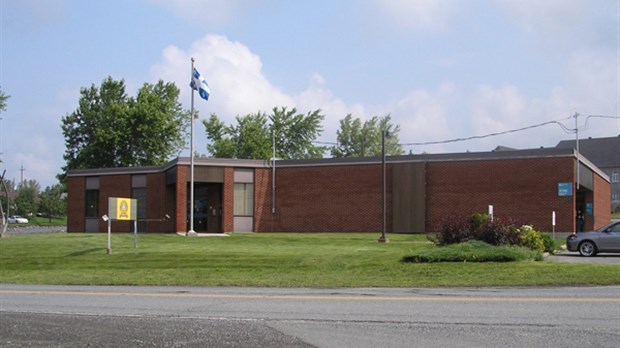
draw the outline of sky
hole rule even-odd
[[[0,0],[0,89],[10,97],[0,123],[1,171],[6,169],[6,179],[36,179],[43,188],[57,183],[56,176],[61,170],[65,148],[61,127],[62,118],[76,110],[81,88],[99,84],[108,76],[125,82],[132,97],[145,82],[172,81],[181,89],[180,101],[185,109],[191,108],[191,57],[211,88],[210,101],[194,100],[202,120],[214,113],[229,125],[236,117],[284,106],[306,113],[320,108],[325,117],[320,142],[335,142],[340,120],[348,114],[363,120],[388,114],[401,129],[399,137],[407,153],[437,153],[493,150],[498,145],[516,148],[554,147],[559,141],[575,139],[575,113],[580,138],[619,136],[620,127],[620,0],[296,0]],[[565,127],[555,124],[473,140],[430,145],[409,145],[506,132],[550,121],[560,121]],[[202,122],[195,122],[195,150],[206,154],[207,137]]]

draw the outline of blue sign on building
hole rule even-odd
[[[562,183],[558,183],[558,196],[561,197],[568,197],[573,195],[573,187],[572,182],[566,182]]]
[[[586,203],[586,215],[591,215],[589,216],[593,215],[593,203]]]

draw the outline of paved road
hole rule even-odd
[[[0,346],[62,347],[85,346],[110,347],[206,347],[426,347],[431,346],[454,347],[581,347],[585,346],[617,347],[620,340],[620,287],[596,287],[389,289],[298,289],[252,288],[140,287],[30,286],[18,285],[0,285]]]

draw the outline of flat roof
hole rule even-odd
[[[476,152],[408,155],[396,156],[386,156],[386,163],[447,162],[522,159],[570,157],[577,158],[577,152],[572,148],[555,148],[544,148],[506,151]],[[73,169],[68,171],[67,177],[113,175],[162,173],[179,165],[186,166],[191,165],[189,157],[180,157],[160,166],[105,168],[83,169]],[[315,159],[289,160],[276,160],[276,168],[357,165],[378,164],[382,162],[380,156],[368,157],[327,158]],[[224,159],[210,158],[200,158],[194,160],[195,166],[227,167],[244,168],[271,168],[271,160]],[[607,175],[582,155],[579,159],[581,163],[609,181]]]

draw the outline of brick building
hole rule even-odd
[[[579,152],[610,177],[611,185],[611,200],[613,212],[620,212],[620,135],[615,137],[597,138],[587,138],[579,140]],[[576,140],[566,140],[558,143],[556,147],[561,148],[576,148]]]
[[[495,216],[512,218],[543,231],[552,231],[552,211],[556,213],[556,232],[576,231],[576,211],[584,211],[585,229],[600,227],[610,221],[610,177],[580,155],[580,188],[575,188],[577,157],[573,149],[550,148],[499,152],[398,156],[386,158],[386,201],[387,233],[433,232],[439,230],[443,221],[451,216],[487,212],[489,205],[493,205]],[[195,195],[194,228],[197,232],[224,233],[247,231],[256,232],[376,232],[382,230],[382,163],[380,157],[277,161],[274,169],[269,161],[254,160],[200,159],[195,161]],[[107,225],[100,217],[108,212],[108,197],[132,197],[138,200],[138,231],[143,232],[167,232],[188,231],[190,158],[178,158],[162,166],[73,170],[68,173],[68,232],[104,232]],[[128,232],[132,230],[131,222],[114,221],[113,232]]]

